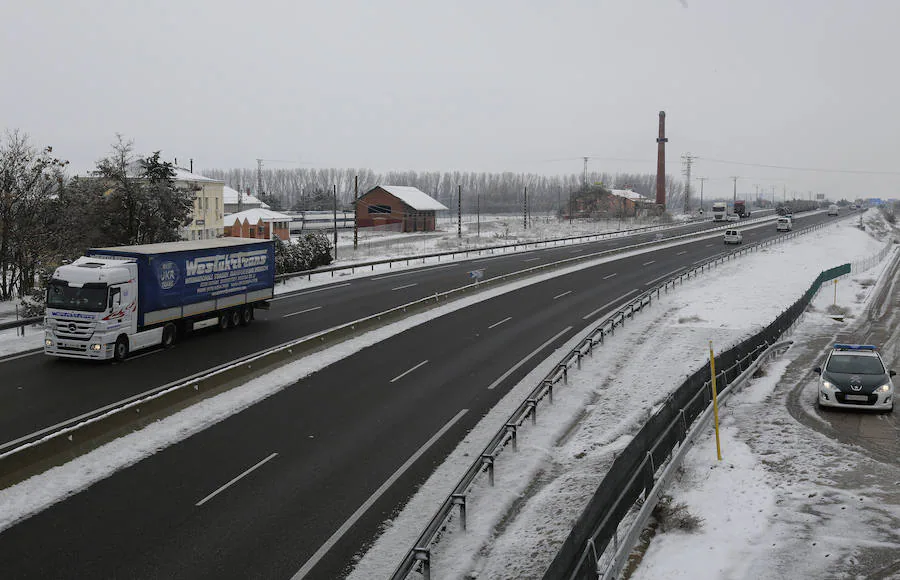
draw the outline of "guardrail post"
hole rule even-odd
[[[564,384],[567,384],[567,366],[565,363],[561,363],[558,365],[558,369],[562,370]]]
[[[413,549],[415,560],[422,562],[422,575],[424,580],[430,580],[430,549],[417,547]]]
[[[576,351],[577,361],[577,367],[580,371],[582,364],[581,366],[582,358],[582,354],[580,350],[580,349]]]
[[[481,456],[482,466],[487,465],[488,470],[489,482],[490,486],[494,488],[494,456],[489,454],[484,454]]]
[[[529,414],[531,415],[531,419],[532,425],[536,425],[536,417],[537,399],[526,399],[526,404],[529,408]]]
[[[549,400],[549,404],[553,404],[553,381],[551,380],[545,380],[544,382],[546,383]]]
[[[452,494],[451,499],[452,503],[459,506],[459,510],[461,526],[462,530],[467,531],[466,509],[466,498],[465,494]]]
[[[514,423],[507,423],[505,426],[506,430],[511,436],[511,440],[514,452],[517,452],[517,425]]]

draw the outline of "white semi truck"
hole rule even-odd
[[[727,221],[727,204],[724,202],[715,202],[712,206],[713,217],[713,221]]]
[[[254,308],[267,306],[267,300],[273,297],[275,277],[274,243],[270,240],[226,238],[92,249],[72,263],[57,268],[48,284],[45,323],[44,353],[52,356],[103,360],[112,358],[122,361],[130,352],[156,345],[171,346],[178,336],[201,326],[218,324],[222,329],[251,323],[254,317]]]

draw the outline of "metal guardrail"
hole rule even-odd
[[[613,336],[617,327],[624,326],[626,318],[633,318],[634,314],[651,305],[654,295],[658,299],[672,287],[708,270],[712,267],[743,255],[837,223],[830,221],[790,232],[782,236],[748,245],[723,255],[715,256],[682,273],[672,276],[628,302],[599,324],[574,348],[565,355],[512,413],[463,475],[449,496],[445,499],[412,547],[403,558],[391,576],[391,580],[404,580],[419,564],[424,580],[430,580],[430,547],[436,540],[455,507],[459,507],[459,518],[462,529],[466,530],[466,498],[473,484],[481,473],[487,472],[490,486],[494,486],[494,462],[506,446],[511,443],[514,453],[517,449],[517,431],[529,418],[534,425],[537,419],[538,404],[546,398],[552,405],[553,399],[553,387],[560,382],[567,384],[568,370],[574,366],[580,369],[582,358],[592,355],[594,347],[602,345],[607,335]],[[723,229],[732,229],[734,225],[725,225]]]
[[[347,265],[313,269],[276,275],[276,281],[283,282],[292,278],[307,276],[309,280],[313,275],[330,273],[333,277],[335,272],[350,270],[354,274],[356,269],[373,268],[379,265],[399,263],[404,262],[408,265],[413,261],[422,260],[423,264],[428,258],[437,258],[439,263],[441,257],[454,257],[458,255],[468,256],[472,254],[478,255],[509,249],[515,251],[520,248],[547,246],[560,244],[564,245],[568,242],[577,243],[582,243],[593,240],[609,239],[646,233],[656,230],[673,229],[687,225],[699,224],[713,222],[705,218],[676,224],[661,224],[611,232],[606,232],[524,242],[455,250],[395,258],[389,258]],[[777,216],[767,216],[734,222],[722,222],[726,225],[705,230],[709,232],[765,221],[773,221]],[[696,234],[701,232],[692,232]]]
[[[43,316],[38,316],[36,317],[22,318],[12,321],[4,322],[0,322],[0,331],[7,330],[15,328],[24,327],[34,324],[42,323],[44,318]]]

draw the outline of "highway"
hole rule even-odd
[[[303,568],[309,578],[336,578],[347,572],[354,557],[376,536],[379,526],[394,513],[488,410],[548,352],[612,309],[598,307],[633,296],[669,273],[724,251],[720,236],[616,260],[525,287],[430,321],[361,351],[302,380],[254,406],[95,485],[0,533],[0,554],[7,577],[288,578]],[[251,328],[193,338],[170,350],[103,367],[31,356],[0,363],[3,373],[15,372],[22,389],[3,381],[0,403],[4,407],[2,430],[5,440],[102,404],[285,340],[464,283],[471,261],[337,284],[283,298]],[[491,276],[546,260],[570,257],[578,245],[489,259],[486,274]],[[776,236],[773,223],[744,231],[745,244]],[[797,228],[832,219],[822,214],[797,217]],[[620,239],[590,245],[592,250],[624,242]],[[79,393],[93,401],[79,406]]]

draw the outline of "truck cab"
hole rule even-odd
[[[57,356],[105,360],[113,357],[117,338],[122,334],[132,334],[136,331],[137,266],[134,261],[89,257],[81,257],[72,263],[58,268],[48,283],[45,320],[45,353]]]

